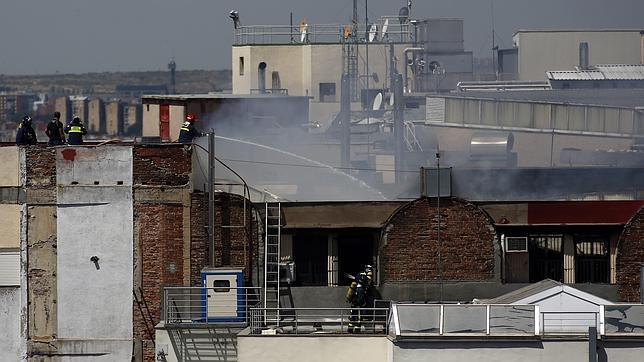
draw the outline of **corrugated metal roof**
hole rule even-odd
[[[617,64],[613,65],[597,65],[592,69],[585,70],[557,71],[546,71],[549,80],[559,80],[563,81],[568,80],[644,80],[644,65],[634,65]]]

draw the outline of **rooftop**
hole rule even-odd
[[[439,97],[454,98],[467,98],[497,100],[518,101],[542,103],[565,104],[591,105],[630,108],[644,107],[644,89],[638,88],[633,89],[572,89],[550,90],[505,91],[454,92],[448,95],[439,95]]]
[[[562,71],[547,71],[546,73],[549,80],[624,80],[644,80],[644,65],[610,64],[612,65],[597,65],[590,69],[581,69]]]

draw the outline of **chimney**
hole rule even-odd
[[[587,42],[581,42],[579,45],[579,69],[581,70],[585,70],[589,69],[589,46]]]

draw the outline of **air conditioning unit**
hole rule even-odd
[[[528,252],[527,237],[507,237],[505,238],[506,244],[506,252]]]

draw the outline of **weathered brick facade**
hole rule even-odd
[[[185,185],[189,182],[192,169],[191,152],[184,145],[178,144],[165,144],[163,145],[138,145],[133,149],[134,157],[133,172],[134,184],[139,185],[154,185],[181,186]]]
[[[381,243],[381,282],[434,281],[439,278],[438,259],[439,244],[437,239],[438,223],[438,210],[434,201],[427,198],[420,198],[402,207],[394,213],[385,227]],[[482,209],[471,203],[456,199],[445,199],[440,202],[441,215],[440,234],[442,249],[443,279],[453,281],[482,281],[494,279],[498,272],[495,267],[499,251],[492,221]]]
[[[640,301],[639,289],[640,277],[640,267],[644,262],[644,206],[634,215],[624,228],[618,242],[617,251],[617,275],[616,280],[619,287],[619,295],[621,301],[636,302]]]

